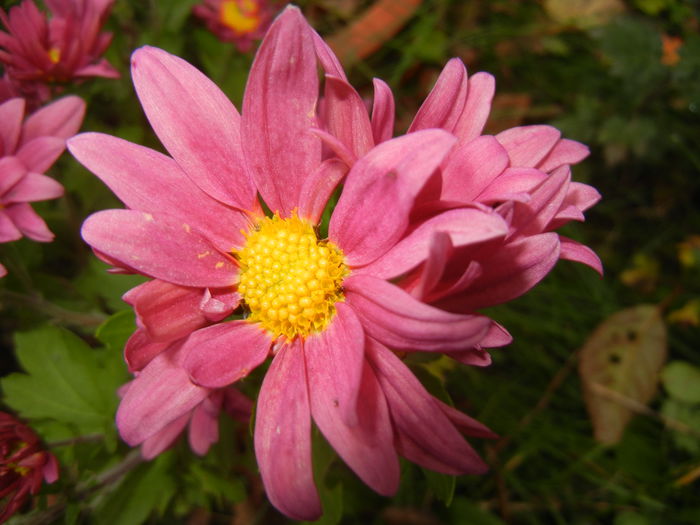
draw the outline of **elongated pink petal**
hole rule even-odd
[[[325,82],[325,94],[323,110],[323,116],[329,132],[335,136],[343,143],[359,158],[375,145],[370,121],[366,106],[356,91],[348,82],[336,77],[327,75]]]
[[[448,133],[441,130],[424,130],[382,143],[358,161],[347,176],[343,192],[331,218],[328,237],[343,250],[349,264],[355,266],[369,263],[384,253],[396,243],[408,225],[408,216],[416,196],[453,145],[456,139]],[[379,221],[377,210],[387,210]]]
[[[479,202],[489,203],[500,202],[511,199],[514,195],[523,194],[531,191],[539,184],[547,178],[546,173],[534,168],[508,168],[479,193],[477,197]]]
[[[575,182],[571,182],[565,199],[563,204],[569,204],[574,206],[581,211],[585,211],[597,203],[601,198],[600,193],[593,187],[586,184]]]
[[[381,79],[373,78],[374,94],[374,98],[371,119],[374,141],[376,145],[393,138],[395,115],[395,104],[391,88]]]
[[[0,279],[8,274],[6,267],[4,265],[0,264]],[[2,221],[2,214],[0,214],[0,224]],[[4,242],[2,241],[0,241],[0,242]]]
[[[478,346],[471,349],[457,352],[448,352],[447,355],[452,358],[461,363],[470,366],[477,366],[482,367],[489,366],[492,362],[491,355],[485,350]]]
[[[488,330],[489,319],[477,316],[451,314],[425,304],[418,301],[398,287],[383,280],[366,275],[352,275],[344,280],[347,304],[353,307],[361,322],[366,333],[383,343],[394,348],[431,351],[462,350],[475,346]]]
[[[45,482],[50,484],[55,482],[59,476],[59,466],[56,458],[53,454],[49,453],[45,464],[42,469],[42,473]]]
[[[0,152],[0,156],[8,156],[14,153],[18,143],[25,110],[25,100],[22,98],[13,98],[0,104],[0,142],[1,147]]]
[[[463,202],[471,202],[508,167],[509,159],[507,152],[493,136],[481,136],[469,142],[460,144],[449,156],[442,170],[442,183],[441,200]]]
[[[27,169],[25,165],[20,160],[13,156],[8,156],[0,158],[0,203],[5,203],[4,194],[26,175]]]
[[[186,223],[164,215],[156,216],[143,212],[128,210],[106,210],[94,214],[87,218],[83,225],[81,232],[84,240],[95,249],[124,264],[146,275],[175,284],[193,287],[221,287],[234,285],[239,269],[232,258],[219,252],[210,242]]]
[[[441,300],[438,304],[450,310],[462,312],[471,312],[508,301],[527,292],[546,276],[559,259],[560,245],[557,233],[545,233],[520,239],[506,244],[488,259],[488,264],[483,266],[483,272],[464,293],[455,298]]]
[[[4,203],[21,202],[33,202],[46,200],[56,198],[62,196],[64,192],[63,186],[53,179],[44,175],[37,173],[27,173],[24,177],[7,192],[3,197]]]
[[[351,308],[341,302],[336,304],[337,313],[331,323],[322,333],[308,337],[303,344],[312,397],[317,395],[322,397],[318,400],[329,405],[324,410],[330,409],[348,425],[352,426],[357,424],[358,418],[357,404],[364,358],[364,334],[361,324]]]
[[[141,456],[146,460],[150,460],[154,458],[170,447],[187,425],[190,418],[190,413],[185,413],[168,424],[144,441],[141,448]]]
[[[496,434],[483,424],[473,418],[438,399],[433,396],[433,399],[452,422],[460,431],[469,436],[490,439],[498,438],[498,435]]]
[[[317,224],[328,201],[337,186],[346,174],[348,170],[346,163],[340,160],[334,159],[328,159],[320,164],[316,170],[305,179],[300,192],[300,203],[298,214],[300,217],[308,219],[313,224]]]
[[[500,133],[495,136],[508,152],[511,162],[511,167],[536,167],[552,150],[561,137],[561,133],[555,127],[544,125],[534,125],[511,128]]]
[[[249,209],[255,197],[255,190],[246,168],[241,149],[240,128],[240,117],[234,106],[215,84],[198,70],[185,61],[162,50],[146,46],[133,53],[132,60],[132,76],[137,93],[149,121],[162,143],[193,182],[205,192],[224,203],[243,209]]]
[[[172,350],[158,355],[145,367],[130,385],[118,409],[116,419],[120,434],[125,441],[133,446],[143,442],[177,418],[187,414],[209,394],[210,390],[193,384],[189,379],[187,372],[177,363]]]
[[[582,263],[590,267],[599,273],[602,278],[603,275],[603,266],[601,260],[593,250],[586,246],[566,237],[560,236],[561,249],[560,258]]]
[[[153,340],[148,334],[145,329],[138,328],[130,337],[127,341],[124,350],[124,357],[130,372],[135,372],[142,369],[158,355],[170,347],[171,342],[158,342]]]
[[[36,138],[44,136],[55,137],[66,140],[77,133],[82,123],[86,107],[85,102],[78,96],[67,96],[57,100],[33,113],[25,122],[22,130],[21,143],[25,144]]]
[[[164,341],[173,340],[183,337],[207,324],[207,320],[200,308],[203,296],[202,288],[195,288],[183,287],[156,279],[142,284],[126,293],[123,297],[124,301],[133,306],[140,322],[154,341]]]
[[[45,136],[36,138],[24,143],[20,148],[16,155],[25,165],[31,171],[38,173],[42,173],[49,169],[65,149],[65,140],[61,138]]]
[[[487,73],[479,72],[469,77],[467,98],[461,115],[455,126],[454,133],[459,139],[460,143],[471,141],[481,134],[486,123],[491,109],[491,105],[495,91],[495,80],[493,76]]]
[[[27,237],[38,242],[50,242],[54,239],[54,235],[48,228],[44,220],[26,203],[17,203],[7,206],[4,210],[5,214],[9,217],[17,228]]]
[[[462,208],[447,211],[426,221],[399,242],[384,255],[360,270],[363,273],[387,279],[402,275],[428,259],[434,235],[442,233],[449,235],[452,246],[459,247],[495,239],[501,237],[505,237],[508,232],[508,226],[499,214],[493,212],[489,213],[473,208]]]
[[[464,439],[438,405],[413,374],[394,354],[382,345],[374,343],[367,346],[367,354],[387,400],[393,421],[398,433],[407,437],[428,455],[447,465],[451,465],[454,473],[482,474],[488,467],[473,449]],[[407,459],[420,462],[420,457],[410,454]]]
[[[271,336],[257,324],[237,320],[211,326],[194,332],[183,345],[183,352],[186,356],[183,365],[194,383],[210,388],[220,388],[231,384],[247,375],[266,359],[272,344]]]
[[[516,202],[513,224],[518,230],[519,235],[530,235],[540,233],[547,230],[548,225],[558,212],[567,194],[570,177],[568,173],[561,172],[552,174],[530,192],[530,200],[525,204]]]
[[[258,51],[250,72],[243,102],[242,128],[245,139],[244,152],[257,188],[268,207],[286,217],[300,204],[300,191],[304,177],[315,170],[321,161],[321,141],[309,132],[309,128],[317,126],[316,107],[319,91],[313,33],[297,7],[287,7],[270,27]]]
[[[191,417],[188,436],[191,449],[197,454],[201,456],[205,455],[208,451],[212,444],[216,443],[219,438],[219,433],[218,418],[223,399],[223,391],[215,391],[206,399],[193,410]]]
[[[257,461],[268,498],[275,507],[292,519],[315,520],[322,514],[321,505],[313,478],[311,456],[311,418],[303,351],[299,342],[282,345],[265,376],[258,397],[254,441]]]
[[[112,136],[95,133],[83,133],[70,140],[68,146],[71,153],[87,168],[97,175],[129,208],[152,213],[164,213],[182,218],[196,229],[202,232],[224,252],[243,245],[243,237],[239,230],[249,228],[248,219],[244,213],[219,203],[201,190],[188,178],[176,162],[164,155],[148,148]]]
[[[447,62],[430,93],[418,111],[408,130],[409,133],[423,129],[438,128],[453,132],[458,121],[463,111],[467,96],[468,77],[466,69],[460,59],[454,58]]]
[[[10,242],[22,238],[22,233],[17,227],[14,223],[12,219],[7,215],[3,209],[0,209],[0,243]]]
[[[357,409],[357,421],[351,426],[339,413],[333,399],[337,392],[333,384],[335,378],[317,369],[308,371],[311,408],[313,419],[330,444],[361,479],[374,490],[383,495],[390,496],[397,491],[400,476],[398,458],[394,447],[392,426],[385,399],[374,372],[363,358],[360,362],[362,370]],[[340,351],[335,346],[331,351]]]
[[[318,34],[312,28],[313,43],[317,57],[323,68],[326,74],[332,75],[343,80],[347,80],[345,73],[341,64],[334,52]]]
[[[569,139],[560,139],[546,157],[536,166],[541,170],[547,173],[563,165],[571,164],[575,164],[581,161],[589,155],[590,151],[586,145]]]

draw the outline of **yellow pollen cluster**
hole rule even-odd
[[[258,27],[260,23],[260,19],[257,15],[259,8],[254,0],[225,0],[221,3],[220,12],[220,20],[222,24],[240,33],[247,33],[255,31]]]
[[[332,243],[318,240],[311,224],[295,216],[283,219],[276,215],[271,218],[264,218],[255,230],[248,234],[245,246],[235,254],[240,264],[241,270],[238,290],[250,310],[249,321],[259,323],[276,337],[283,336],[290,340],[298,336],[303,337],[323,331],[336,313],[335,303],[344,300],[342,289],[342,280],[349,272],[345,264],[342,252]]]
[[[61,52],[59,48],[53,47],[48,51],[48,56],[50,60],[53,64],[57,64],[60,61],[61,57]]]

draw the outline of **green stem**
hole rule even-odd
[[[108,318],[104,314],[92,313],[87,313],[72,311],[51,303],[42,297],[35,294],[31,295],[5,290],[0,290],[0,304],[7,302],[12,302],[19,306],[29,308],[43,313],[53,319],[69,325],[95,327],[103,323]]]

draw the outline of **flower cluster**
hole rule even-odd
[[[193,13],[205,23],[208,29],[224,42],[231,42],[242,52],[250,51],[254,43],[262,38],[271,22],[273,14],[273,10],[268,0],[205,0],[200,4],[194,6]]]
[[[200,407],[271,358],[257,399],[254,440],[256,456],[268,498],[280,511],[295,519],[316,519],[322,511],[311,468],[312,421],[345,462],[371,489],[388,496],[398,490],[400,455],[424,467],[449,474],[483,473],[487,467],[463,436],[493,438],[488,428],[429,394],[399,356],[412,352],[443,353],[463,363],[483,366],[491,362],[486,349],[510,343],[508,331],[478,310],[512,299],[534,287],[561,258],[580,261],[600,271],[600,261],[590,249],[555,233],[567,221],[583,219],[583,212],[600,198],[594,188],[571,181],[570,166],[585,157],[588,149],[547,126],[517,127],[494,136],[482,135],[494,90],[493,77],[482,72],[469,77],[459,59],[449,62],[405,135],[393,138],[394,100],[388,85],[376,79],[372,114],[346,77],[336,57],[295,7],[289,7],[274,21],[260,47],[249,75],[241,114],[210,80],[188,63],[160,49],[145,46],[132,55],[132,79],[146,115],[169,155],[101,133],[84,133],[68,141],[71,153],[114,191],[128,209],[100,211],[86,219],[81,232],[96,254],[119,272],[138,273],[152,278],[124,296],[137,313],[138,325],[124,352],[134,379],[124,393],[116,419],[122,437],[131,445],[146,444],[172,427],[179,433]],[[328,237],[319,237],[321,217],[332,195],[342,184],[342,191],[328,223]],[[321,85],[318,67],[326,74]]]
[[[0,412],[0,497],[4,505],[0,512],[0,523],[4,522],[26,503],[30,495],[37,494],[43,482],[52,483],[58,479],[58,463],[52,454],[44,450],[36,434],[27,426],[13,416],[4,412]]]
[[[34,104],[50,99],[54,85],[59,85],[73,80],[96,76],[100,77],[117,78],[119,74],[102,56],[110,43],[112,34],[100,31],[112,6],[113,0],[47,0],[46,3],[51,13],[49,18],[39,10],[33,0],[23,0],[21,4],[10,9],[7,13],[0,8],[0,19],[7,31],[0,31],[0,62],[4,66],[6,74],[5,82],[9,83],[14,95],[22,95]]]
[[[85,109],[83,100],[73,95],[58,100],[38,110],[25,119],[25,99],[14,98],[0,104],[0,243],[10,242],[25,236],[39,242],[48,242],[53,239],[53,235],[42,218],[35,213],[29,203],[56,198],[63,194],[63,188],[58,182],[44,174],[65,149],[66,140],[77,132],[82,122]],[[6,268],[0,264],[0,278],[6,274]]]

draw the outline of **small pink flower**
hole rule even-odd
[[[322,512],[311,469],[311,427],[312,419],[338,453],[366,484],[382,495],[394,494],[399,483],[399,454],[429,468],[452,473],[482,473],[487,467],[461,435],[493,437],[486,428],[431,397],[392,351],[452,352],[472,349],[491,331],[492,321],[480,315],[450,313],[421,302],[374,270],[376,261],[386,258],[382,268],[392,272],[391,253],[399,249],[419,265],[428,257],[434,224],[415,236],[410,214],[431,177],[458,140],[445,130],[425,130],[362,149],[349,170],[345,161],[327,153],[326,144],[341,121],[350,132],[365,110],[361,100],[353,95],[335,55],[292,6],[273,22],[257,54],[248,81],[241,114],[211,81],[183,60],[148,46],[133,53],[131,78],[150,123],[171,156],[106,135],[88,132],[71,139],[68,147],[76,158],[106,183],[130,209],[101,211],[86,219],[81,234],[99,256],[122,272],[140,273],[153,279],[124,296],[136,309],[139,328],[127,345],[126,358],[137,375],[121,402],[116,420],[123,439],[133,445],[142,443],[204,401],[213,390],[230,386],[272,356],[257,402],[254,448],[268,496],[275,506],[293,519],[316,519]],[[469,206],[442,216],[441,229],[457,247],[475,246],[505,237],[509,226],[502,216],[487,207]],[[319,238],[317,228],[326,204],[342,179],[344,188],[332,214],[327,238]],[[327,73],[322,113],[320,109],[318,63]],[[265,217],[256,195],[275,213]],[[412,250],[403,242],[413,235]]]
[[[47,100],[51,93],[51,85],[94,76],[112,78],[118,78],[119,74],[106,60],[101,57],[111,42],[111,33],[100,32],[114,0],[46,0],[51,15],[48,19],[37,7],[33,0],[24,0],[21,4],[10,9],[8,14],[0,8],[0,19],[8,32],[0,31],[0,60],[12,81],[18,84],[25,96],[34,96],[41,101]]]
[[[262,38],[270,24],[274,13],[269,0],[204,0],[201,4],[194,6],[193,13],[204,21],[210,31],[216,35],[221,41],[234,43],[241,52],[250,51],[254,43]]]
[[[8,413],[0,412],[0,498],[5,506],[0,511],[0,523],[4,522],[14,514],[24,505],[31,495],[37,494],[43,482],[52,483],[58,479],[58,464],[54,456],[50,452],[45,451],[39,439],[32,429]]]
[[[44,222],[31,208],[30,203],[60,197],[63,193],[63,188],[57,181],[43,174],[64,151],[66,139],[74,135],[81,125],[86,105],[80,97],[70,96],[58,100],[35,112],[25,120],[25,100],[18,97],[0,104],[0,243],[13,241],[25,236],[39,242],[50,242],[54,237]],[[0,264],[0,277],[6,274],[5,268]]]

